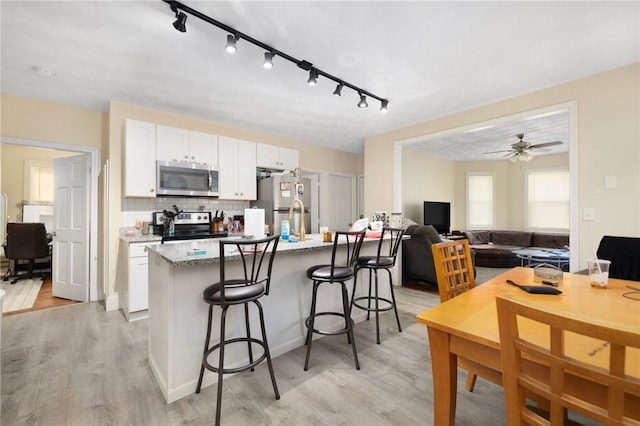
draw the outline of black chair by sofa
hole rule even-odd
[[[50,272],[50,252],[46,230],[44,223],[16,223],[12,222],[7,224],[7,239],[4,247],[6,259],[14,260],[13,271],[4,276],[5,281],[13,278],[10,284],[14,284],[18,281],[24,279],[42,278],[44,280]],[[44,268],[37,268],[36,260],[45,259]],[[27,261],[27,264],[21,264],[20,261]],[[21,273],[21,269],[27,271]]]

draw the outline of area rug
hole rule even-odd
[[[0,288],[6,292],[2,302],[3,313],[32,308],[42,285],[42,281],[39,277],[35,279],[27,279],[18,281],[16,284],[10,284],[10,281],[0,281]]]

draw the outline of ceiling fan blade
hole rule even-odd
[[[549,142],[538,144],[532,145],[528,148],[531,149],[536,148],[547,147],[562,144],[562,141],[555,141],[551,142]]]
[[[516,152],[513,150],[501,150],[497,151],[485,152],[482,154],[491,154],[495,153],[510,152]]]

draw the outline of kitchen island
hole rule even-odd
[[[199,240],[177,244],[149,246],[149,363],[165,398],[169,403],[195,392],[201,361],[207,324],[208,306],[202,299],[202,292],[209,285],[219,280],[219,240]],[[320,235],[307,235],[307,241],[292,243],[280,240],[273,266],[270,294],[260,299],[263,306],[270,349],[273,358],[303,345],[307,330],[303,322],[309,314],[312,288],[311,282],[306,276],[307,267],[329,263],[333,244],[322,242]],[[325,286],[318,293],[318,311],[342,311],[340,286]],[[245,335],[244,310],[231,308],[227,315],[227,337]],[[245,365],[248,359],[246,345],[231,345],[225,349],[225,367]],[[240,276],[241,266],[239,257],[226,255],[226,273],[230,276]],[[365,239],[360,255],[375,255],[378,239]],[[341,329],[340,319],[325,317],[321,329]],[[214,326],[212,332],[212,342],[219,341],[219,309],[214,309]],[[204,377],[203,388],[217,382],[217,376],[207,370]],[[355,308],[352,318],[358,323],[366,318],[365,312]],[[259,321],[252,321],[252,335],[259,335]],[[395,284],[400,284],[397,271],[393,271]],[[368,279],[368,274],[363,273],[358,279]],[[257,316],[257,309],[253,307],[250,314]],[[385,284],[380,289],[384,295]]]

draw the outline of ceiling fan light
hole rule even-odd
[[[512,162],[516,162],[518,160],[518,156],[517,154],[515,155],[511,155],[513,156],[509,157],[509,160]]]

